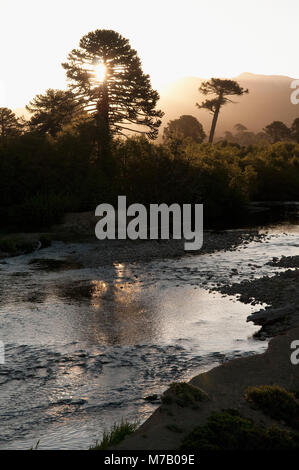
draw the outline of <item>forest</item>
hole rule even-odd
[[[49,89],[43,94],[38,95],[26,106],[31,118],[18,117],[10,108],[0,108],[0,198],[1,230],[37,230],[47,228],[60,221],[66,212],[92,211],[102,202],[115,203],[118,195],[126,195],[129,202],[149,203],[204,203],[205,225],[212,228],[222,223],[237,224],[246,214],[251,201],[290,201],[299,199],[299,117],[289,127],[281,121],[273,121],[257,134],[250,133],[240,122],[235,127],[235,134],[228,132],[222,137],[215,137],[217,122],[221,117],[221,108],[232,103],[231,97],[250,93],[235,81],[214,78],[202,84],[200,90],[208,98],[201,103],[194,103],[194,108],[204,108],[213,116],[209,136],[195,116],[184,115],[168,122],[159,136],[163,111],[157,109],[159,95],[151,86],[150,77],[144,74],[136,51],[131,48],[127,39],[111,30],[97,30],[82,37],[78,49],[73,50],[64,64],[69,84],[68,91]],[[242,106],[242,99],[237,105]]]

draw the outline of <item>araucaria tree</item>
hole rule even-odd
[[[207,99],[200,104],[196,103],[196,106],[200,109],[206,109],[210,111],[213,116],[209,139],[209,143],[213,142],[216,126],[219,114],[221,107],[228,103],[233,103],[233,101],[227,97],[236,95],[240,96],[250,91],[241,87],[236,81],[232,80],[224,79],[212,78],[211,80],[203,82],[198,91],[205,95],[209,95],[213,96],[209,99]]]
[[[49,89],[43,94],[39,94],[25,107],[32,115],[29,124],[31,130],[49,134],[54,138],[58,132],[62,130],[63,126],[70,123],[74,117],[78,109],[78,105],[71,91]]]
[[[22,125],[13,111],[9,108],[1,107],[0,110],[0,130],[1,142],[2,146],[6,146],[8,137],[19,135],[21,133]]]
[[[99,147],[99,154],[105,156],[109,147],[110,138],[115,135],[126,135],[132,132],[144,133],[151,139],[156,139],[163,114],[160,110],[155,109],[159,96],[157,92],[152,89],[149,76],[143,73],[140,60],[136,51],[131,48],[129,41],[113,30],[97,30],[82,37],[79,44],[79,48],[72,50],[66,63],[62,64],[67,73],[71,89],[83,107],[94,116],[97,127],[97,139]]]

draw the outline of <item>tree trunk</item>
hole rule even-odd
[[[98,133],[97,137],[98,147],[98,159],[103,169],[106,170],[108,169],[110,157],[110,137],[109,114],[109,100],[107,83],[105,79],[101,87],[101,93],[98,105],[98,112],[97,121]]]
[[[213,119],[211,127],[209,139],[209,143],[213,143],[214,136],[217,122],[220,109],[221,105],[221,102],[220,99],[215,110],[213,117]]]

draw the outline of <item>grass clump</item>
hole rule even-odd
[[[267,415],[273,419],[284,421],[289,426],[299,431],[299,404],[294,393],[292,393],[277,385],[262,385],[264,386],[253,387],[249,387],[246,392],[245,396],[248,401],[253,404]]]
[[[161,400],[163,405],[168,405],[174,403],[182,407],[187,407],[198,408],[198,403],[208,399],[208,395],[199,388],[187,383],[183,382],[175,382],[170,385],[170,387],[162,396]]]
[[[137,429],[138,423],[130,423],[122,420],[120,424],[114,424],[112,428],[109,432],[105,431],[103,435],[101,443],[96,442],[95,446],[89,448],[89,450],[106,450],[118,444],[127,436],[133,433]]]
[[[182,450],[286,450],[299,449],[299,437],[294,434],[274,426],[267,429],[258,426],[251,420],[247,419],[242,416],[235,410],[224,410],[221,412],[211,414],[206,424],[195,428],[183,441],[181,447]]]
[[[38,440],[36,444],[29,449],[30,450],[38,450],[39,444],[40,444],[40,440]]]

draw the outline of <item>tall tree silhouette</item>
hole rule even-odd
[[[114,135],[125,135],[129,132],[136,132],[145,134],[151,139],[156,139],[163,114],[160,110],[155,109],[160,94],[152,89],[149,76],[143,73],[140,60],[135,50],[131,48],[129,41],[113,30],[97,30],[87,34],[81,38],[78,49],[72,50],[68,57],[68,62],[62,64],[66,71],[70,84],[71,89],[80,101],[81,105],[94,116],[97,127],[99,153],[105,156],[109,148],[110,139]],[[100,67],[101,76],[96,74]]]
[[[203,82],[198,91],[205,95],[213,95],[215,96],[204,101],[200,104],[196,103],[196,106],[200,109],[206,109],[210,111],[213,116],[209,139],[209,142],[212,143],[214,138],[215,131],[218,118],[221,107],[228,103],[233,103],[233,101],[227,97],[236,95],[240,96],[250,91],[241,87],[236,81],[224,79],[212,78],[211,80]]]
[[[11,136],[19,135],[23,126],[21,124],[14,112],[10,109],[5,107],[1,107],[0,110],[0,128],[1,142],[3,146],[6,146],[8,137]]]
[[[77,111],[78,107],[78,103],[76,103],[73,93],[69,91],[49,89],[43,94],[39,94],[25,107],[29,112],[33,114],[29,122],[30,128],[39,132],[48,133],[54,138],[64,125],[70,123]]]

